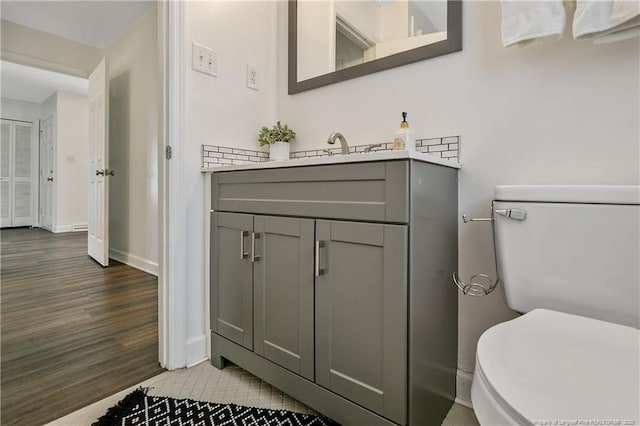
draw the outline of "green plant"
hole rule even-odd
[[[278,141],[287,142],[289,143],[295,141],[296,133],[285,124],[283,125],[278,121],[276,125],[271,128],[266,127],[262,127],[258,136],[258,141],[260,146],[269,145],[273,144]]]

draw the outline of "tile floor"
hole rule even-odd
[[[57,426],[74,426],[89,425],[102,415],[113,405],[132,390],[139,386],[150,387],[149,394],[224,403],[232,403],[274,409],[285,409],[305,413],[316,413],[311,409],[235,365],[229,365],[223,370],[218,370],[206,361],[191,368],[165,372],[142,383],[68,415],[49,424]],[[472,410],[455,403],[443,423],[446,426],[479,426]]]

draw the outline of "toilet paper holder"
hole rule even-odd
[[[463,294],[476,297],[485,296],[493,292],[501,281],[500,277],[496,246],[495,214],[499,214],[517,220],[526,220],[526,211],[517,209],[494,209],[494,203],[492,200],[491,207],[491,215],[487,218],[473,218],[469,219],[466,214],[461,216],[464,223],[477,222],[490,222],[491,224],[493,246],[496,275],[496,279],[493,280],[486,274],[481,273],[472,275],[469,282],[464,282],[455,271],[452,277],[454,283]]]

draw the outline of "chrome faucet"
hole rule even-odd
[[[332,145],[335,144],[336,139],[340,140],[341,146],[341,155],[345,155],[349,154],[349,147],[347,141],[344,136],[340,133],[338,132],[333,132],[329,137],[327,141],[327,143]]]

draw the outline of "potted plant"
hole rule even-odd
[[[261,127],[258,139],[260,146],[269,145],[270,156],[270,160],[285,160],[289,159],[290,148],[289,144],[295,140],[296,135],[294,131],[287,126],[287,124],[281,125],[279,120],[276,125],[271,128],[265,127]]]

